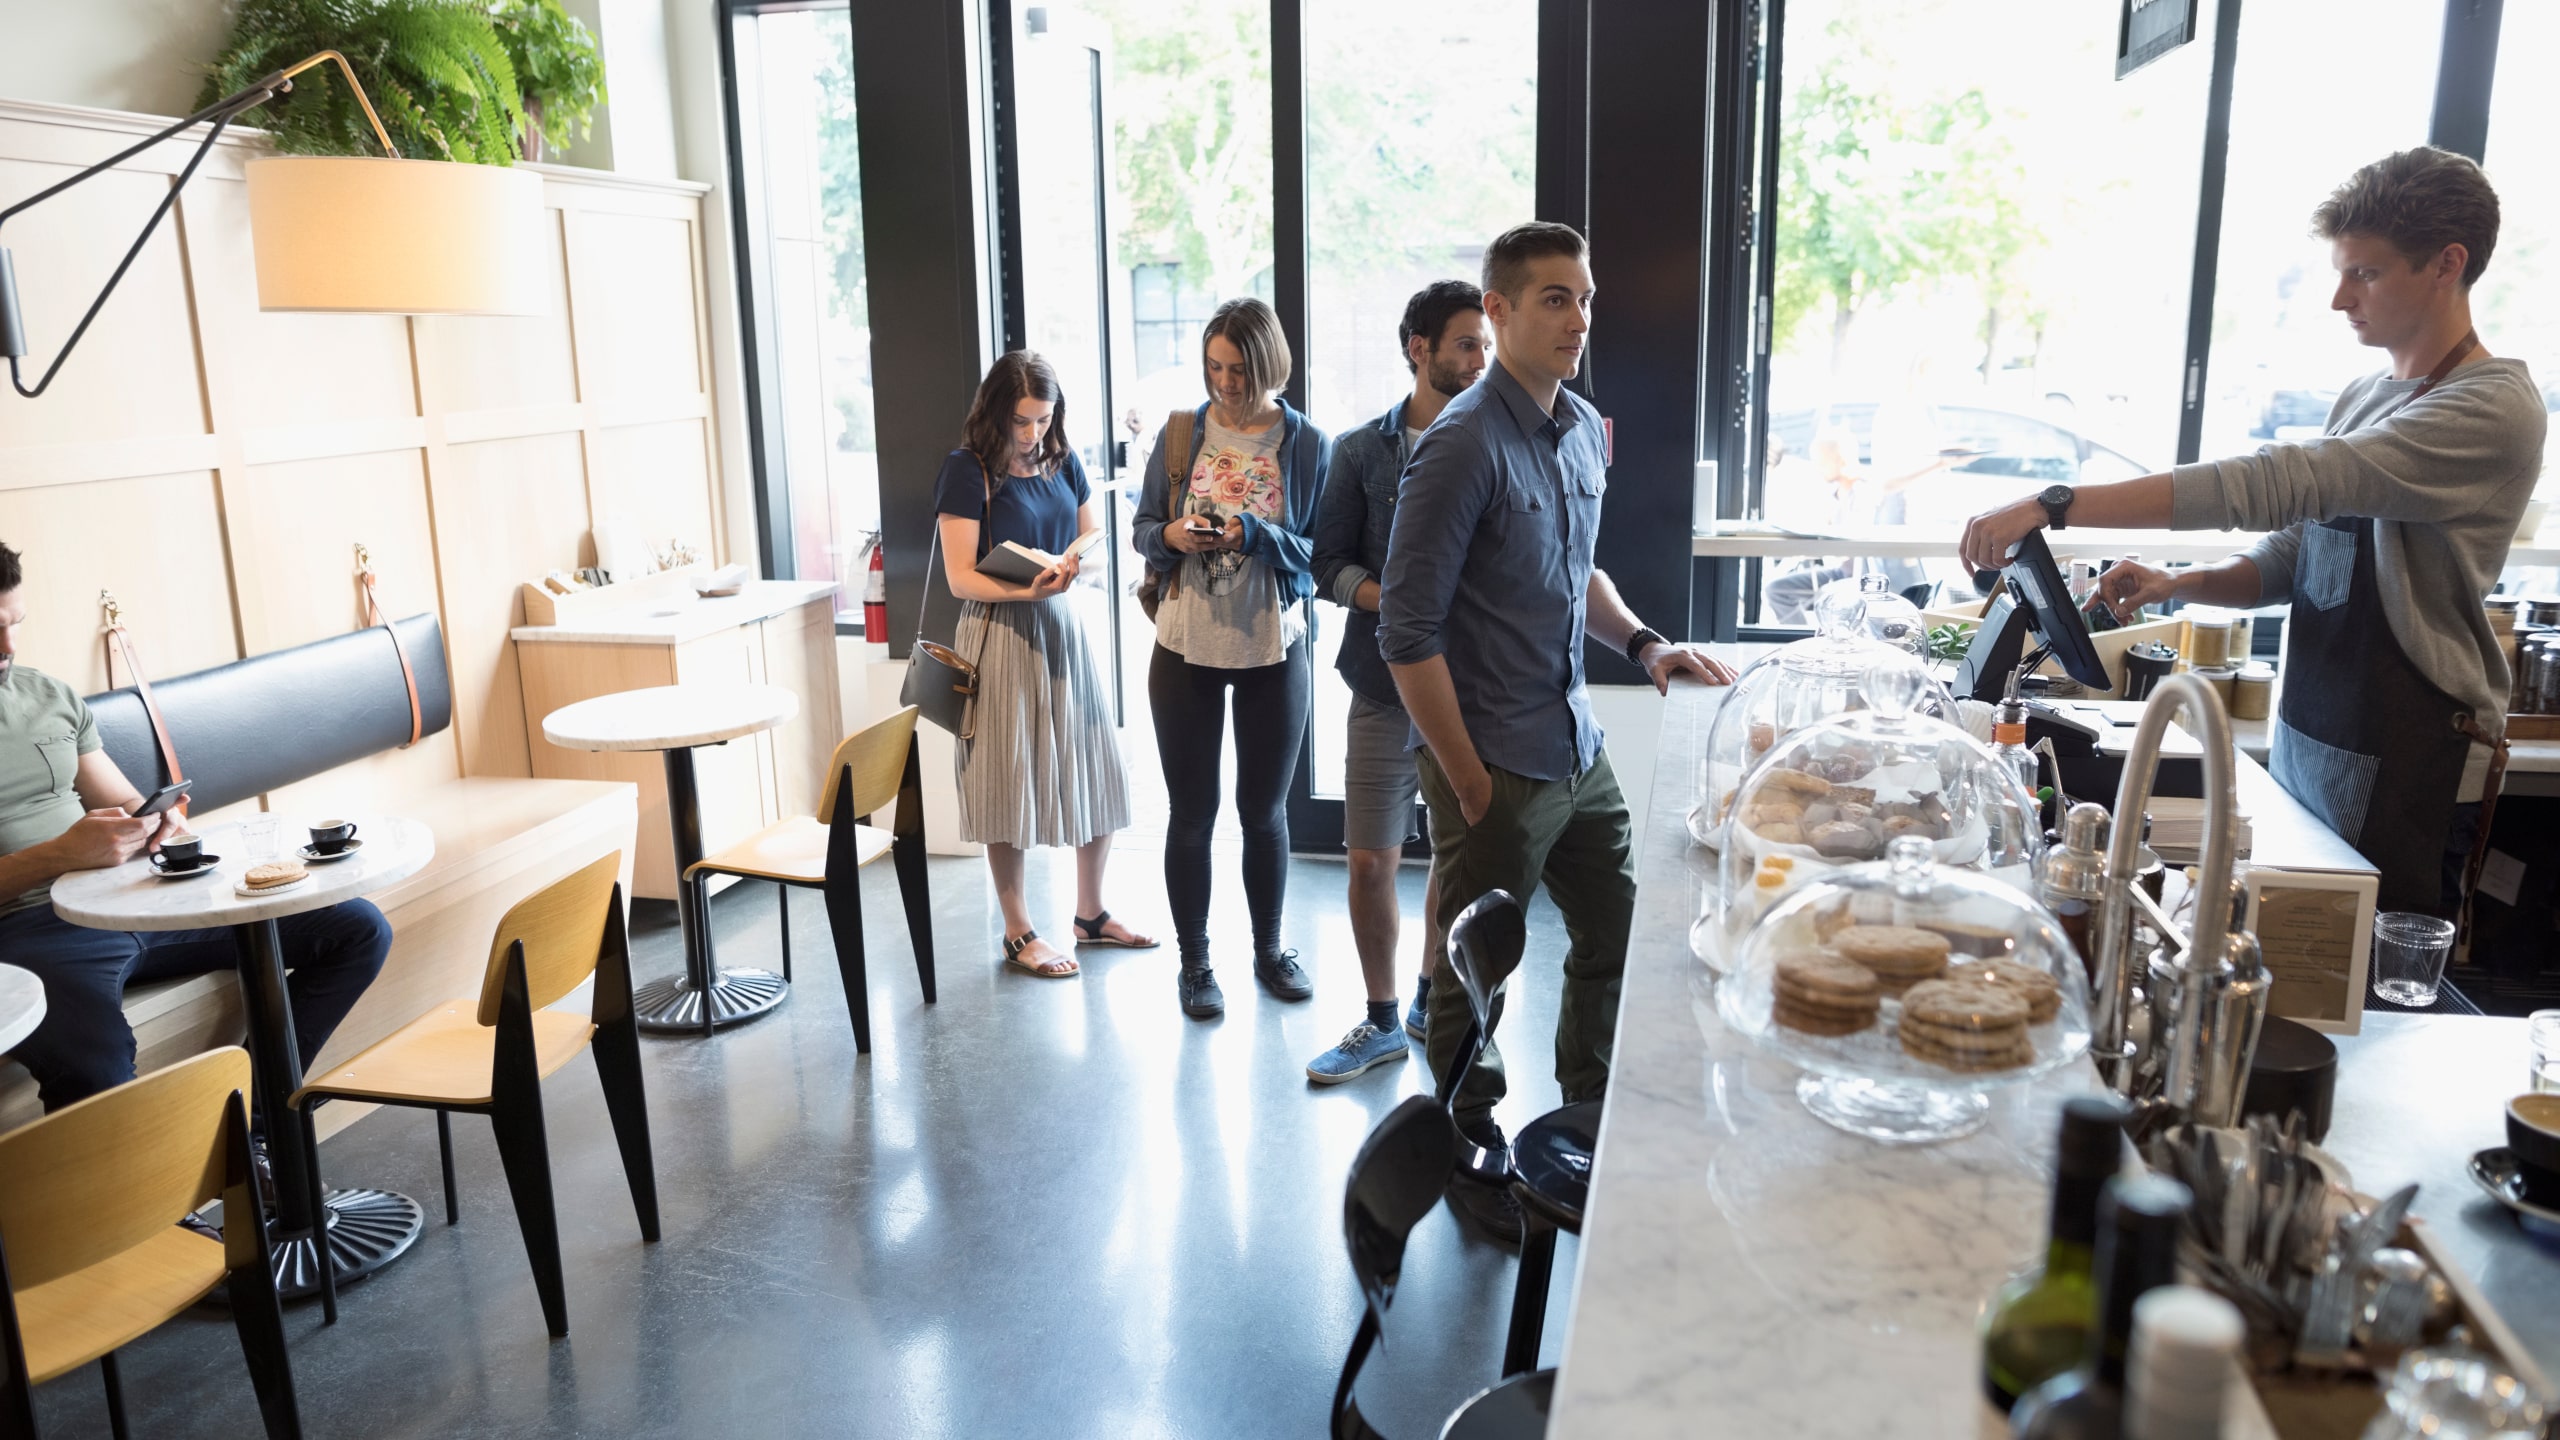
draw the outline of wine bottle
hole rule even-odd
[[[2026,1391],[2080,1362],[2098,1318],[2094,1258],[2100,1196],[2105,1183],[2120,1170],[2126,1107],[2108,1096],[2083,1096],[2063,1105],[2047,1249],[2041,1266],[2015,1277],[1997,1294],[1982,1323],[1982,1377],[1986,1394],[2005,1414]]]
[[[2099,1297],[2099,1323],[2079,1364],[2026,1392],[2011,1413],[2016,1440],[2121,1440],[2125,1382],[2135,1302],[2147,1291],[2175,1281],[2176,1236],[2193,1197],[2180,1183],[2147,1173],[2108,1180],[2101,1195],[2098,1264],[2103,1277]]]

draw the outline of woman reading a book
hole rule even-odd
[[[1148,948],[1157,943],[1114,919],[1101,901],[1102,883],[1114,833],[1129,822],[1128,790],[1109,704],[1068,591],[1098,528],[1088,479],[1065,435],[1065,402],[1053,369],[1035,353],[1017,350],[998,359],[983,380],[964,423],[963,446],[949,453],[937,479],[935,500],[946,583],[963,604],[953,647],[979,666],[972,738],[955,742],[963,838],[984,843],[1004,922],[1004,963],[1045,979],[1079,974],[1078,962],[1036,933],[1024,897],[1024,851],[1038,845],[1077,848],[1077,943]]]
[[[1170,804],[1165,854],[1166,887],[1180,946],[1179,1000],[1186,1014],[1202,1019],[1222,1013],[1223,998],[1211,969],[1207,924],[1211,893],[1210,842],[1220,798],[1221,757],[1230,704],[1235,726],[1237,809],[1244,840],[1243,869],[1257,979],[1280,1000],[1306,1000],[1313,987],[1282,942],[1281,923],[1289,845],[1286,799],[1309,719],[1312,679],[1303,603],[1313,592],[1311,533],[1331,451],[1327,436],[1277,397],[1292,372],[1292,357],[1273,310],[1258,299],[1237,299],[1220,305],[1204,330],[1202,361],[1208,400],[1194,411],[1173,413],[1157,436],[1133,527],[1133,544],[1159,587],[1149,695]]]

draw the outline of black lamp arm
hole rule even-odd
[[[12,257],[6,246],[0,246],[0,355],[7,358],[13,387],[27,399],[42,395],[226,128],[238,115],[292,89],[292,76],[320,64],[335,60],[347,78],[388,156],[399,157],[346,59],[335,51],[323,51],[283,70],[277,71],[51,186],[0,211],[0,226],[18,214],[120,164],[193,126],[210,122],[211,128],[50,365],[31,389],[22,380],[19,362],[28,352]]]

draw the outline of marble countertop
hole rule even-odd
[[[543,719],[544,738],[561,747],[593,751],[658,751],[713,744],[772,728],[790,720],[799,711],[799,697],[786,687],[697,683],[645,688],[591,698],[554,711]]]
[[[1725,1027],[1715,1008],[1712,975],[1689,953],[1687,933],[1713,879],[1712,855],[1691,843],[1684,826],[1695,756],[1725,691],[1683,683],[1669,697],[1647,829],[1639,839],[1639,886],[1615,1054],[1549,1434],[1557,1437],[1742,1435],[1971,1437],[1983,1433],[1975,1329],[1982,1300],[2042,1249],[2054,1128],[2061,1099],[2098,1084],[2085,1060],[2027,1085],[1993,1091],[1989,1126],[1945,1145],[1889,1149],[1818,1122],[1795,1098],[1796,1072]],[[2365,1094],[2407,1088],[2401,1060],[2376,1063],[2421,1025],[2471,1023],[2466,1017],[2368,1016],[2368,1036],[2340,1042],[2347,1059],[2332,1144],[2368,1186],[2425,1179],[2419,1211],[2458,1242],[2455,1254],[2497,1303],[2535,1283],[2560,1296],[2553,1251],[2535,1249],[2446,1159],[2492,1142],[2471,1132],[2498,1125],[2498,1096],[2473,1106],[2480,1124],[2410,1139],[2407,1112],[2455,1109],[2450,1066],[2391,1107],[2366,1105]],[[2324,831],[2253,763],[2242,763],[2239,784],[2258,836],[2259,863],[2362,866],[2352,851]],[[2507,1318],[2551,1346],[2560,1336],[2541,1319],[2560,1298]],[[2520,1087],[2526,1066],[2520,1038],[2489,1046]],[[1751,659],[1755,647],[1715,647],[1721,659]]]
[[[25,1038],[40,1024],[47,1010],[46,995],[42,982],[34,973],[17,966],[0,964],[0,1056]]]
[[[54,882],[50,899],[57,914],[70,923],[97,928],[141,932],[179,930],[245,924],[310,912],[387,887],[420,871],[434,857],[434,835],[424,824],[396,817],[355,815],[363,848],[350,859],[307,866],[311,880],[280,893],[256,898],[239,895],[236,887],[250,864],[239,823],[213,826],[198,832],[208,853],[221,857],[214,875],[167,879],[155,875],[144,856],[112,869],[75,872]],[[291,859],[293,849],[306,840],[295,817],[283,817],[279,859]]]
[[[512,639],[523,643],[675,645],[771,617],[835,593],[839,586],[833,581],[752,581],[745,582],[738,595],[726,597],[685,597],[648,603],[554,626],[518,626],[511,631]]]

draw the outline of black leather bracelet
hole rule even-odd
[[[1641,657],[1645,648],[1652,644],[1670,644],[1667,637],[1649,627],[1639,627],[1627,644],[1624,653],[1629,662],[1641,668],[1644,662]]]

